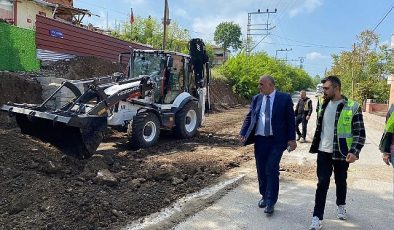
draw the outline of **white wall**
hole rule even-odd
[[[44,7],[35,3],[31,1],[25,0],[21,0],[14,3],[18,4],[17,5],[17,26],[20,27],[28,29],[35,29],[36,18],[36,14],[40,12],[44,12],[48,18],[52,16],[52,11],[50,8]],[[29,20],[30,22],[27,21]]]

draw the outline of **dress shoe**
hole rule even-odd
[[[266,213],[268,215],[272,215],[274,212],[274,206],[269,205],[265,208],[264,213]]]
[[[261,208],[265,208],[267,206],[266,201],[262,198],[258,203],[258,207]]]

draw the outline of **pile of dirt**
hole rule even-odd
[[[19,103],[38,103],[42,101],[41,97],[42,89],[40,83],[34,78],[38,76],[34,74],[24,73],[0,72],[0,105],[9,102],[9,101]]]
[[[35,78],[36,74],[26,73],[0,72],[0,106],[9,102],[20,103],[24,103],[33,104],[43,102],[41,97],[42,93],[42,88],[38,81]],[[10,119],[6,113],[0,112],[0,127],[7,128],[16,127],[15,121],[12,119]]]
[[[214,110],[227,109],[233,108],[236,106],[241,105],[245,105],[249,104],[249,101],[243,97],[238,94],[235,94],[229,81],[218,79],[214,79],[210,84],[210,98],[212,105],[212,109]]]
[[[240,146],[236,136],[245,108],[223,113],[219,113],[208,117],[205,125],[196,137],[186,140],[176,139],[171,132],[162,132],[158,145],[151,148],[134,151],[128,150],[126,134],[115,131],[110,132],[97,152],[91,159],[77,160],[60,152],[56,149],[33,138],[21,134],[15,129],[0,129],[0,223],[4,229],[99,229],[116,228],[141,217],[159,211],[181,197],[199,190],[216,182],[218,177],[226,171],[252,158],[252,154]]]
[[[116,72],[123,72],[125,68],[125,65],[120,66],[119,64],[111,61],[95,57],[78,57],[71,59],[62,60],[54,62],[49,62],[42,66],[40,74],[44,76],[53,77],[63,78],[73,80],[84,79],[103,76],[111,75]]]

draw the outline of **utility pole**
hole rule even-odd
[[[352,52],[351,67],[351,73],[352,89],[352,99],[354,99],[354,66],[353,68],[354,64],[354,58],[355,48],[355,44],[354,42]]]
[[[247,35],[246,48],[247,55],[249,55],[252,50],[266,37],[269,35],[269,31],[275,28],[275,26],[271,27],[270,28],[269,18],[270,14],[278,12],[276,8],[274,11],[269,11],[269,9],[263,12],[262,13],[259,8],[257,12],[252,12],[248,13]],[[261,14],[267,14],[267,18],[266,23],[260,23],[252,24],[252,15],[259,15]],[[251,47],[252,37],[252,36],[256,36],[254,35],[265,36],[253,47]]]
[[[288,51],[292,51],[292,48],[289,49],[285,48],[287,49],[282,49],[276,50],[275,59],[277,59],[277,55],[278,51],[282,52],[282,51],[286,52],[285,61],[287,64],[287,53]],[[280,59],[278,60],[282,60],[284,59]]]
[[[303,69],[303,65],[305,58],[306,57],[298,57],[299,59],[300,64],[299,67],[301,69]]]
[[[165,0],[164,6],[164,10],[163,27],[163,40],[162,49],[165,50],[166,46],[166,39],[167,27],[170,23],[171,19],[169,19],[169,11],[168,4],[167,0]]]
[[[106,30],[108,31],[109,30],[108,19],[108,10],[106,13]]]

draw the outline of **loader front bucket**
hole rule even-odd
[[[31,109],[14,106],[3,105],[0,110],[7,110],[11,115],[15,115],[17,123],[20,128],[22,133],[38,138],[45,142],[49,142],[60,149],[65,153],[81,159],[89,158],[96,150],[101,142],[103,137],[103,132],[107,126],[107,117],[102,117],[85,115],[72,116],[68,116],[64,114],[57,114],[54,112],[42,112]]]

